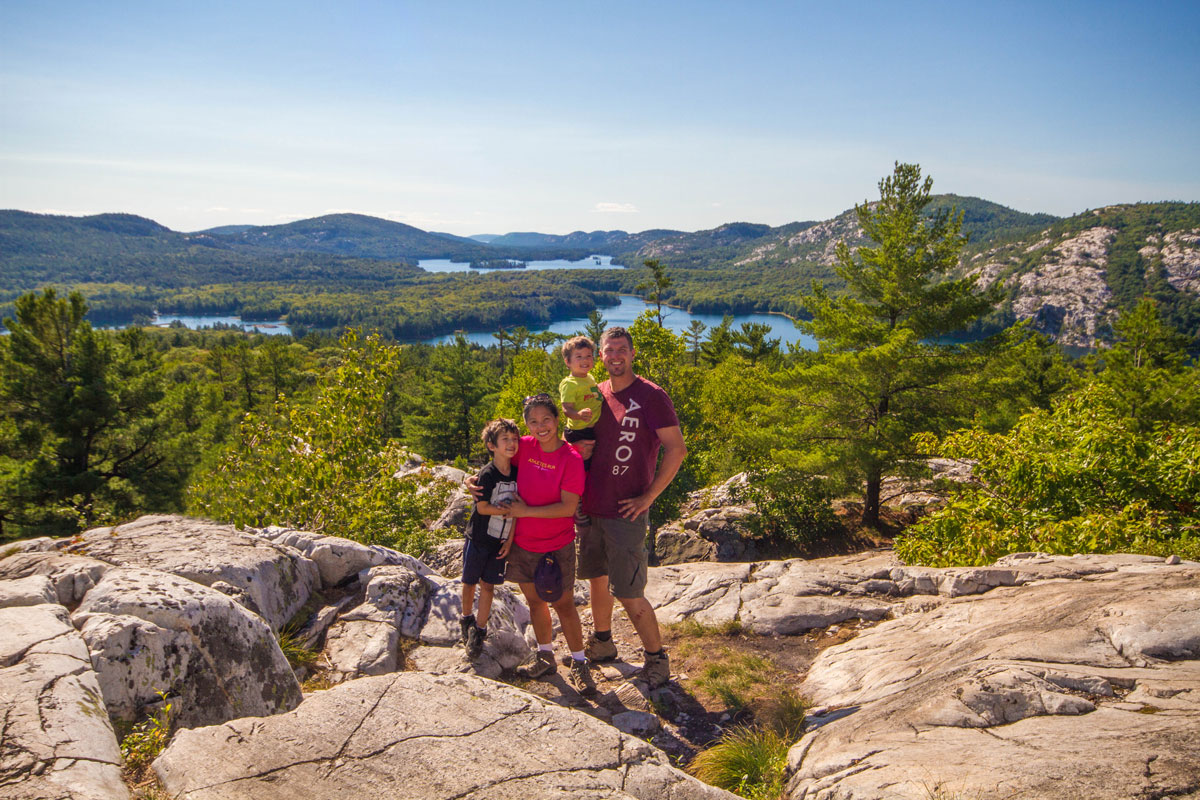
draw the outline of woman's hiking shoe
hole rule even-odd
[[[666,684],[670,678],[669,658],[665,650],[655,654],[646,653],[643,667],[635,677],[640,679],[648,684],[649,688],[658,688]]]
[[[615,660],[618,655],[616,644],[611,638],[605,641],[598,640],[593,632],[589,638],[585,646],[585,655],[589,661],[597,663]]]
[[[568,672],[567,681],[578,693],[584,696],[592,696],[597,694],[597,687],[589,666],[585,660],[573,660]]]
[[[479,659],[482,653],[484,644],[487,634],[487,630],[472,624],[466,640],[466,651],[468,659],[472,661]]]
[[[470,632],[476,625],[476,619],[474,615],[468,615],[460,616],[460,626],[463,644],[469,644],[470,638]]]
[[[517,673],[522,677],[528,679],[540,679],[546,676],[555,674],[558,670],[552,652],[539,650],[536,659],[531,665],[519,668]]]

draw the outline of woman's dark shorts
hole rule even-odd
[[[507,580],[517,583],[533,583],[535,570],[542,553],[535,553],[524,549],[514,543],[508,557]],[[565,596],[573,596],[576,573],[576,563],[575,542],[573,541],[567,545],[552,552],[558,562],[561,571]]]

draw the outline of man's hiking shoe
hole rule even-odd
[[[567,677],[567,682],[580,694],[584,696],[592,696],[597,694],[597,687],[589,666],[585,660],[572,660]]]
[[[661,687],[669,681],[670,675],[669,658],[665,650],[655,655],[645,654],[645,661],[643,667],[634,677],[646,682],[651,689]]]
[[[488,631],[473,624],[468,634],[466,644],[466,652],[469,660],[474,661],[480,658]]]
[[[584,652],[589,661],[597,663],[611,661],[616,659],[618,655],[616,644],[610,637],[607,641],[598,640],[593,633],[589,638],[585,646]]]
[[[460,616],[460,625],[463,644],[468,644],[470,640],[469,638],[471,629],[475,628],[476,619],[474,615],[467,615],[463,616]]]
[[[552,652],[539,650],[536,659],[531,665],[519,668],[518,673],[522,678],[531,679],[540,679],[554,674],[558,671]]]

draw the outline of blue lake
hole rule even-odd
[[[269,335],[290,335],[291,331],[286,322],[282,320],[257,321],[243,322],[240,317],[229,315],[178,315],[166,314],[156,316],[153,325],[161,327],[167,327],[173,322],[180,322],[189,329],[198,329],[219,324],[225,325],[242,326],[249,332],[257,332]]]
[[[499,270],[485,269],[471,269],[468,262],[457,262],[441,259],[426,259],[418,261],[418,266],[429,272],[441,273],[456,272],[494,272],[498,271],[519,273],[524,271],[560,269],[615,269],[611,256],[593,255],[577,261],[555,260],[527,261],[524,269],[503,269]]]
[[[803,349],[816,349],[815,340],[801,333],[787,316],[775,314],[752,313],[733,315],[733,329],[737,329],[744,323],[760,323],[768,325],[771,329],[770,338],[780,338],[782,346],[795,345]],[[642,313],[652,307],[643,300],[632,296],[622,296],[618,306],[599,309],[607,324],[628,327]],[[663,308],[664,325],[678,334],[687,330],[693,320],[698,320],[710,327],[720,325],[724,316],[720,314],[694,314],[682,309]],[[549,325],[530,328],[530,332],[550,331],[565,335],[573,335],[583,331],[587,318],[583,317],[556,322]],[[497,344],[491,332],[465,333],[468,341],[485,346]],[[453,333],[423,341],[433,344],[451,341],[456,337]]]

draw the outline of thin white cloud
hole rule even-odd
[[[223,213],[231,211],[228,207],[221,207],[210,207],[205,209],[205,213]]]
[[[640,213],[639,209],[632,203],[597,202],[593,209],[593,213]]]

